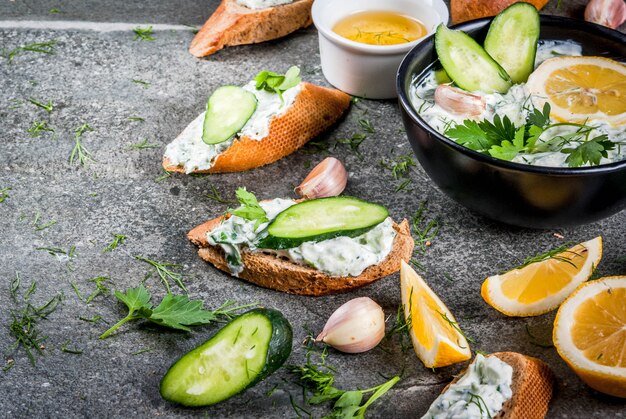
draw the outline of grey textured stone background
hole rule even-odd
[[[242,84],[263,68],[282,71],[295,64],[301,66],[306,80],[327,85],[320,71],[316,29],[311,27],[274,42],[226,49],[202,61],[186,53],[193,33],[183,27],[155,31],[155,42],[134,41],[132,31],[66,30],[48,30],[45,21],[123,22],[137,24],[201,25],[216,7],[217,1],[144,2],[140,1],[4,1],[0,2],[0,47],[9,50],[24,44],[57,39],[56,55],[22,53],[10,63],[0,58],[0,188],[12,188],[0,208],[0,350],[5,351],[12,342],[8,329],[12,310],[20,306],[11,300],[8,287],[18,271],[22,279],[22,293],[33,280],[39,285],[30,299],[39,304],[60,293],[65,297],[58,309],[38,325],[46,339],[44,353],[33,368],[22,349],[4,359],[14,359],[14,366],[0,375],[0,417],[275,417],[296,417],[289,398],[302,405],[301,391],[284,368],[243,394],[216,406],[202,409],[181,409],[160,399],[157,383],[174,360],[212,335],[218,326],[198,327],[190,334],[167,331],[141,322],[130,323],[106,340],[96,339],[108,326],[103,323],[91,324],[78,318],[101,315],[110,325],[125,315],[125,309],[110,295],[98,296],[88,305],[78,299],[70,284],[74,283],[85,297],[95,289],[90,277],[109,276],[116,290],[136,286],[151,269],[135,255],[182,265],[190,297],[202,299],[213,309],[229,298],[241,303],[255,302],[281,310],[294,325],[294,349],[288,364],[304,364],[306,327],[318,333],[336,307],[357,296],[371,296],[393,317],[400,301],[398,274],[348,294],[318,298],[296,297],[260,288],[230,277],[200,260],[185,234],[190,228],[224,211],[227,206],[208,199],[212,185],[227,199],[243,184],[262,198],[292,195],[292,189],[325,154],[300,151],[272,165],[248,172],[200,177],[176,175],[160,180],[162,150],[203,108],[210,91],[223,84]],[[361,132],[358,119],[368,118],[376,130],[361,144],[362,160],[344,144],[330,151],[344,161],[351,175],[346,193],[385,204],[395,219],[412,216],[423,201],[429,201],[425,220],[440,219],[441,230],[420,260],[428,270],[423,275],[456,316],[463,330],[475,339],[472,349],[517,351],[544,359],[558,376],[549,417],[623,417],[624,401],[597,393],[583,384],[553,350],[532,342],[550,342],[554,313],[527,319],[506,318],[485,304],[479,294],[483,278],[515,265],[528,256],[560,245],[564,241],[584,241],[601,234],[604,239],[604,257],[598,271],[602,275],[626,274],[626,212],[583,227],[544,231],[514,228],[495,223],[466,210],[441,193],[418,166],[411,171],[411,191],[393,192],[399,183],[379,163],[381,159],[410,153],[395,101],[362,101],[342,122],[318,139],[331,141]],[[347,355],[331,351],[327,362],[337,368],[337,386],[343,388],[370,387],[395,374],[403,373],[401,381],[367,412],[369,417],[413,417],[422,413],[462,365],[432,371],[424,368],[411,350],[403,352],[396,338],[363,355]],[[95,129],[81,138],[95,160],[83,167],[67,162],[74,144],[74,130],[85,122]],[[560,10],[552,0],[543,12],[581,18],[585,1],[563,1]],[[67,250],[74,245],[77,252],[71,263],[34,248],[55,247]],[[57,131],[33,138],[26,132],[34,121],[46,121]],[[127,242],[111,253],[102,253],[114,233],[128,235]],[[154,274],[145,283],[159,301],[165,291]],[[50,114],[26,101],[30,97],[56,104]],[[42,21],[43,29],[15,28],[14,21]],[[326,406],[304,407],[317,418],[330,412]],[[144,139],[159,147],[140,150],[128,148]],[[79,355],[60,351],[64,344],[84,351]],[[34,224],[39,213],[38,225],[57,222],[38,232]],[[129,122],[128,116],[143,116],[145,122]],[[146,89],[131,79],[140,79],[151,83]]]

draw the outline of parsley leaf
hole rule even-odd
[[[444,134],[449,137],[455,140],[462,145],[476,151],[483,152],[489,149],[494,144],[476,121],[467,119],[462,125],[458,124],[447,129]]]
[[[486,134],[493,144],[497,144],[506,141],[512,141],[515,137],[517,129],[507,116],[503,118],[496,114],[492,122],[485,120],[478,123],[480,127]]]
[[[578,167],[589,162],[592,165],[599,165],[602,157],[607,157],[608,155],[607,151],[612,150],[616,144],[609,140],[607,134],[603,134],[590,140],[584,142],[575,148],[563,148],[561,152],[569,154],[565,162],[571,167]]]
[[[512,160],[520,152],[524,150],[524,141],[525,127],[520,127],[516,132],[514,137],[513,142],[506,140],[502,141],[499,145],[494,145],[489,149],[489,154],[493,157],[505,160]]]
[[[266,70],[262,71],[255,76],[256,90],[265,90],[269,92],[278,94],[282,100],[282,93],[287,90],[297,85],[301,82],[301,78],[299,77],[300,69],[296,66],[292,66],[287,71],[284,75],[283,75]]]
[[[259,227],[260,224],[268,222],[269,220],[264,209],[260,206],[254,194],[247,191],[245,187],[241,187],[236,190],[236,197],[242,206],[229,212],[233,215],[235,215],[250,221],[255,221],[255,229]]]
[[[530,111],[527,118],[528,123],[536,127],[541,128],[546,128],[551,123],[550,118],[550,112],[551,108],[548,102],[546,102],[543,107],[542,111],[534,107],[531,113]]]

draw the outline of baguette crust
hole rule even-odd
[[[399,270],[401,260],[409,260],[413,252],[414,242],[410,234],[408,222],[405,218],[400,224],[393,223],[393,228],[397,233],[391,252],[381,263],[368,267],[358,276],[335,277],[329,276],[313,268],[297,264],[285,259],[279,258],[273,255],[264,253],[242,252],[242,257],[244,268],[239,277],[260,286],[296,295],[320,296],[349,291],[356,288],[364,286]],[[189,240],[200,247],[198,254],[202,258],[224,272],[230,273],[222,249],[218,247],[209,245],[206,238],[207,233],[220,224],[224,217],[218,217],[196,227],[188,233]]]
[[[197,170],[192,173],[220,173],[244,171],[274,162],[294,152],[336,122],[350,105],[350,96],[336,89],[327,88],[304,82],[303,86],[290,107],[284,114],[271,118],[268,136],[260,140],[254,140],[247,137],[236,139],[229,148],[217,156],[212,167],[205,170]],[[184,167],[172,164],[168,159],[163,158],[163,168],[169,172],[185,173]]]
[[[197,57],[204,57],[212,54],[226,46],[230,46],[257,43],[282,37],[301,28],[307,27],[312,24],[311,11],[313,0],[297,0],[292,3],[261,9],[251,9],[238,4],[236,0],[223,0],[193,39],[188,52]]]
[[[547,364],[536,358],[513,352],[497,352],[489,356],[496,356],[513,368],[512,385],[512,397],[505,402],[501,410],[492,419],[543,419],[546,415],[553,388],[554,376]],[[466,371],[462,371],[452,382],[445,387],[442,393],[446,391],[450,385],[457,382]]]
[[[455,24],[484,17],[488,17],[496,15],[509,6],[518,0],[495,0],[487,1],[465,0],[451,0],[450,4],[451,6],[451,15],[452,23]],[[524,0],[524,1],[533,5],[539,10],[545,6],[549,0]]]

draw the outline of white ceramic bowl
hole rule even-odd
[[[416,18],[426,26],[429,34],[433,32],[440,23],[448,24],[449,15],[448,10],[443,0],[315,0],[312,7],[312,19],[319,33],[320,58],[323,74],[332,85],[349,94],[370,99],[389,99],[397,97],[395,80],[398,68],[403,58],[422,38],[409,43],[385,46],[370,45],[352,41],[335,33],[331,30],[339,20],[354,13],[366,11],[385,11],[396,12]]]

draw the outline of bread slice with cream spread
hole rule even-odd
[[[227,46],[231,46],[258,43],[282,37],[312,24],[311,11],[313,0],[223,0],[193,39],[189,49],[190,53],[197,57],[204,57],[210,55]]]
[[[163,168],[169,172],[192,173],[219,173],[244,171],[271,163],[292,153],[335,123],[350,106],[350,96],[338,90],[319,86],[301,81],[280,94],[257,88],[254,80],[242,87],[256,96],[257,108],[241,130],[227,141],[213,145],[206,144],[203,140],[203,124],[205,113],[200,114],[166,149],[163,160]]]
[[[414,245],[407,219],[396,225],[389,217],[361,235],[349,237],[339,236],[326,240],[306,242],[292,249],[275,250],[243,245],[237,252],[237,266],[233,267],[233,254],[228,246],[219,242],[220,234],[234,242],[242,243],[251,238],[251,232],[264,230],[266,224],[253,228],[244,228],[240,218],[237,229],[224,230],[223,225],[231,216],[217,217],[194,228],[188,234],[188,239],[199,247],[199,256],[219,269],[260,286],[292,294],[318,296],[348,291],[366,285],[395,272],[399,270],[401,260],[410,260]],[[287,207],[292,206],[303,201],[281,200],[272,200],[259,203],[266,208],[270,223]],[[244,239],[234,238],[233,231],[237,232]]]

